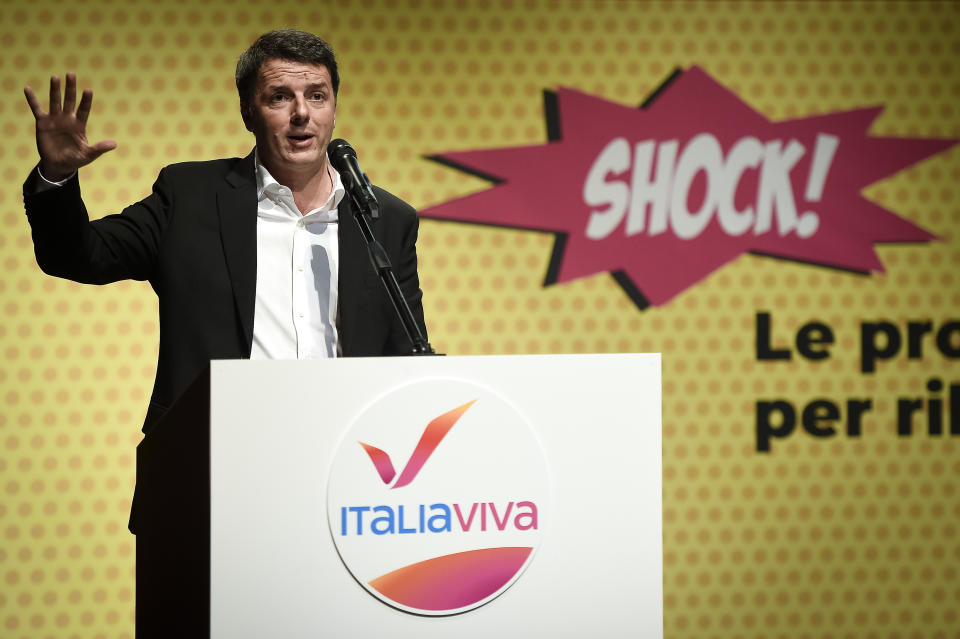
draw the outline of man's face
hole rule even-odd
[[[291,171],[301,171],[312,167],[315,172],[325,168],[326,152],[335,124],[336,105],[330,74],[326,66],[276,59],[271,59],[261,65],[252,101],[243,115],[246,126],[255,136],[259,159],[275,177]]]

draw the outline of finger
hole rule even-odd
[[[68,113],[72,113],[74,111],[76,104],[76,75],[69,71],[66,75],[65,85],[63,110]]]
[[[103,154],[116,148],[118,144],[112,140],[104,140],[90,147],[92,154],[91,152],[90,162]]]
[[[44,115],[39,102],[34,92],[31,87],[28,86],[24,88],[24,93],[29,106],[35,118],[38,119]]]
[[[51,116],[59,113],[61,109],[60,82],[60,78],[57,76],[51,76],[50,82],[49,101],[49,109],[48,111]]]
[[[91,109],[92,101],[92,89],[87,89],[83,91],[79,105],[76,114],[78,121],[84,124],[86,123]]]

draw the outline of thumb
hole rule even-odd
[[[103,154],[116,148],[117,148],[117,143],[112,140],[104,140],[90,147],[90,159],[91,161],[97,158]]]

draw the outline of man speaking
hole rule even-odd
[[[410,354],[413,345],[393,306],[405,300],[422,335],[426,335],[417,270],[417,215],[411,207],[381,189],[372,187],[379,211],[372,233],[393,265],[401,293],[391,300],[369,260],[367,246],[343,183],[358,186],[356,167],[349,167],[342,180],[326,154],[335,125],[339,76],[330,45],[312,34],[289,30],[263,34],[238,60],[236,78],[242,120],[255,139],[255,148],[247,157],[170,165],[161,171],[149,196],[116,215],[89,221],[76,171],[117,146],[112,140],[89,144],[85,126],[91,110],[92,92],[86,89],[77,103],[76,76],[67,74],[62,97],[60,79],[51,77],[49,108],[46,114],[29,86],[24,92],[36,120],[36,137],[40,160],[24,185],[24,199],[39,265],[46,273],[80,282],[100,284],[129,278],[149,281],[159,298],[160,342],[156,379],[143,430],[148,434],[212,358],[314,358]],[[135,505],[129,526],[137,535],[137,636],[184,636],[184,627],[203,627],[207,617],[208,549],[201,544],[198,557],[179,556],[164,527],[201,540],[208,524],[195,512],[156,528],[150,504]],[[200,576],[187,581],[179,570],[192,563]],[[170,467],[170,478],[182,470]],[[378,268],[384,263],[378,248]]]
[[[255,139],[255,150],[246,157],[170,165],[161,171],[149,196],[116,215],[89,222],[76,171],[117,146],[112,140],[90,145],[85,134],[93,93],[86,89],[77,104],[76,76],[67,73],[61,102],[60,79],[51,77],[49,109],[46,114],[29,86],[24,93],[35,117],[39,164],[24,184],[24,199],[38,263],[45,273],[81,282],[100,284],[129,278],[149,281],[159,298],[160,342],[156,379],[143,430],[148,432],[212,358],[310,358],[404,354],[411,351],[410,341],[371,265],[340,176],[328,160],[327,149],[335,126],[339,77],[333,51],[321,38],[301,31],[287,30],[266,33],[238,58],[236,77],[242,120]],[[374,186],[380,212],[373,231],[394,266],[402,294],[425,336],[415,245],[418,226],[415,210],[392,195]]]

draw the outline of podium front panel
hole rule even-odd
[[[210,487],[211,637],[384,637],[597,636],[662,637],[661,407],[659,355],[561,355],[551,356],[431,357],[281,361],[215,361],[211,366]]]

